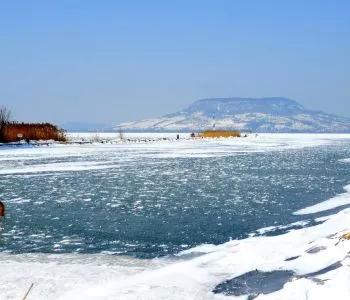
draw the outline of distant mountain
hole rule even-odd
[[[87,132],[106,131],[114,131],[114,130],[113,126],[105,124],[98,123],[80,122],[69,122],[62,124],[59,126],[67,131],[74,132]]]
[[[214,123],[216,129],[223,129],[230,130],[235,129],[243,132],[247,131],[260,132],[306,132],[323,133],[328,132],[341,133],[350,132],[350,118],[336,116],[317,111],[305,109],[303,106],[292,100],[280,97],[273,97],[269,98],[222,98],[204,99],[196,101],[187,108],[178,112],[169,114],[159,118],[146,119],[133,122],[123,123],[117,126],[125,131],[144,131],[155,132],[159,131],[178,132],[196,132],[204,130],[212,129]]]

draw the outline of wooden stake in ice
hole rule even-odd
[[[34,284],[35,283],[31,283],[31,284],[25,295],[22,300],[25,300],[30,292]]]

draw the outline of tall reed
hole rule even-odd
[[[66,141],[67,139],[65,130],[60,128],[55,125],[48,123],[27,123],[9,122],[5,127],[3,133],[3,142],[14,142],[22,139],[29,140],[45,140]]]

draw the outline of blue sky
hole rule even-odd
[[[350,0],[320,1],[217,0],[207,1],[77,1],[19,1],[14,0],[0,2],[0,105],[5,105],[11,109],[15,119],[26,121],[48,121],[60,124],[69,121],[87,121],[113,124],[150,117],[155,117],[180,110],[199,98],[239,96],[244,97],[258,97],[281,96],[293,99],[308,108],[350,117]]]

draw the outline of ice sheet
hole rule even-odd
[[[58,163],[54,163],[42,164],[32,165],[25,167],[18,167],[11,169],[0,169],[0,175],[17,174],[22,174],[44,172],[53,172],[72,171],[93,170],[113,168],[117,166],[113,165],[108,165],[102,162],[93,162],[80,162]]]
[[[323,202],[302,209],[295,212],[294,213],[294,214],[299,215],[303,215],[316,213],[328,210],[342,206],[350,204],[350,185],[343,187],[346,192]]]
[[[298,275],[292,280],[287,282],[281,290],[265,295],[260,295],[255,299],[306,299],[310,300],[329,299],[350,299],[350,286],[349,257],[350,241],[339,239],[343,233],[350,231],[350,209],[345,209],[336,214],[322,218],[323,224],[290,231],[284,234],[272,237],[256,236],[241,240],[235,240],[219,245],[202,245],[179,253],[174,257],[149,260],[144,260],[114,255],[63,254],[59,255],[37,254],[12,255],[5,252],[0,253],[0,299],[21,299],[31,283],[35,283],[28,299],[44,300],[51,299],[85,299],[239,299],[235,297],[212,293],[213,289],[220,283],[256,269],[263,271],[290,270]],[[158,157],[172,157],[177,155],[189,157],[201,155],[215,156],[250,151],[279,151],[337,143],[341,143],[343,139],[349,139],[350,135],[261,135],[242,139],[194,140],[171,141],[148,143],[76,145],[55,145],[47,147],[18,149],[0,149],[0,171],[4,174],[13,174],[24,173],[31,168],[36,173],[51,171],[73,171],[78,168],[90,168],[107,166],[99,161],[70,163],[60,162],[44,164],[34,163],[30,166],[12,164],[18,160],[10,158],[15,156],[20,160],[30,159],[72,156],[94,157],[94,153],[117,156],[122,153],[134,159],[147,155]],[[345,193],[328,200],[330,204],[325,203],[298,211],[310,213],[336,207],[335,203],[344,203],[349,200],[350,187],[346,186]],[[317,276],[315,281],[305,275],[319,271],[335,263],[340,263],[341,267]],[[272,228],[263,228],[260,232],[265,232]],[[3,162],[10,164],[4,167]]]
[[[186,157],[197,156],[206,156],[229,155],[233,153],[252,152],[280,151],[288,149],[299,149],[307,147],[314,147],[322,145],[335,144],[350,139],[350,135],[346,135],[308,134],[303,135],[299,134],[267,134],[255,135],[251,134],[246,138],[228,138],[206,139],[193,139],[185,138],[178,140],[173,139],[167,140],[154,140],[150,142],[140,141],[137,138],[132,141],[117,142],[107,139],[105,143],[95,142],[91,144],[51,144],[47,146],[26,146],[0,147],[0,161],[25,160],[48,158],[76,157],[85,155],[90,156],[99,153],[108,153],[112,151],[119,152],[126,156],[129,154],[142,156],[151,154],[158,157],[167,157],[182,156]],[[149,134],[144,133],[139,135],[147,136]]]
[[[285,284],[283,289],[268,295],[260,295],[255,299],[327,299],[322,296],[336,295],[336,299],[349,299],[350,293],[347,282],[350,278],[348,270],[350,241],[339,241],[340,235],[350,229],[350,210],[346,209],[331,217],[321,225],[291,231],[283,235],[271,237],[253,237],[242,240],[234,240],[218,246],[201,246],[180,253],[177,259],[171,258],[144,260],[109,255],[50,255],[40,254],[12,255],[0,253],[0,263],[2,274],[0,281],[1,290],[0,299],[19,299],[32,281],[34,285],[30,299],[139,299],[237,299],[233,296],[225,296],[211,293],[215,286],[226,280],[257,269],[263,271],[290,270],[298,274],[293,280]],[[340,268],[315,276],[316,281],[306,275],[318,271],[338,262],[342,264]],[[191,252],[203,254],[192,258],[187,255]],[[320,247],[321,251],[310,251],[310,248]],[[298,257],[289,261],[289,257]]]

